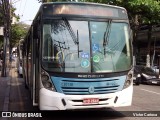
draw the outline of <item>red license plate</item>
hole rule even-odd
[[[86,98],[84,99],[83,100],[83,104],[88,104],[99,103],[99,99],[97,98]]]

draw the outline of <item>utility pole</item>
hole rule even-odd
[[[10,62],[10,57],[12,53],[10,52],[12,52],[11,48],[11,44],[10,44],[12,36],[11,31],[11,29],[12,25],[11,27],[13,15],[12,14],[12,3],[13,5],[12,0],[10,0],[10,4],[9,15],[9,35],[8,48],[9,53],[8,58],[8,62]]]
[[[8,52],[9,44],[10,29],[10,7],[9,0],[2,0],[3,14],[4,29],[4,35],[3,50],[3,56],[2,71],[1,76],[4,77],[6,77],[6,71],[7,69],[5,68],[9,67],[7,65],[7,58],[9,58]]]

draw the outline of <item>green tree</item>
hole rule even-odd
[[[6,21],[6,19],[4,13],[2,1],[0,1],[0,26],[4,26],[4,24]],[[14,8],[11,4],[10,9],[11,7],[10,11],[9,15],[10,13],[10,25],[12,21],[12,17],[18,18],[16,19],[19,20],[19,15],[18,17],[15,13],[16,8]],[[3,36],[0,36],[0,49],[3,45],[3,43],[4,39]],[[11,40],[10,42],[12,42]]]
[[[0,26],[3,26],[3,12],[2,3],[0,1]],[[3,36],[0,36],[0,49],[2,47],[3,43]]]
[[[24,24],[20,23],[18,24],[16,24],[12,25],[11,36],[10,46],[12,49],[15,45],[16,47],[16,45],[19,41],[20,40],[24,38],[28,30],[29,26],[29,25]]]
[[[133,8],[133,9],[135,13],[135,15],[138,15],[139,17],[138,19],[141,25],[142,24],[148,25],[148,45],[147,58],[148,56],[146,63],[149,68],[150,66],[150,51],[151,41],[152,37],[151,39],[152,34],[153,26],[159,23],[160,23],[160,1],[156,0],[129,0],[129,6],[127,7]]]

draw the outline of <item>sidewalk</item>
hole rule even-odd
[[[12,77],[10,73],[10,69],[8,67],[6,70],[6,77],[1,77],[1,70],[0,73],[0,111],[8,111],[9,104],[9,100],[10,88],[10,83],[11,77]]]

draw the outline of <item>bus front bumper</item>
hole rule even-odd
[[[62,110],[77,109],[81,109],[98,108],[104,108],[115,107],[130,106],[132,102],[133,87],[131,84],[131,86],[118,92],[114,93],[107,94],[93,95],[66,95],[64,94],[51,91],[44,88],[42,88],[40,89],[39,106],[40,110]],[[100,101],[96,103],[84,104],[84,100],[90,100],[93,99],[97,99]]]

